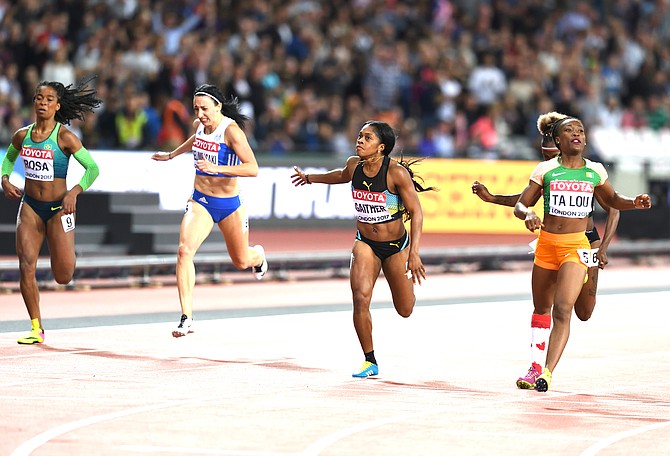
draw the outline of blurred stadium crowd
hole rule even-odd
[[[559,1],[555,0],[247,0],[0,0],[0,140],[4,148],[15,130],[31,122],[33,89],[40,80],[56,80],[68,85],[91,75],[104,105],[83,122],[73,124],[88,149],[169,149],[182,142],[191,131],[193,88],[202,83],[214,83],[239,100],[251,120],[247,132],[257,154],[313,153],[350,155],[360,125],[370,117],[385,120],[397,128],[403,152],[427,156],[482,158],[537,158],[538,134],[535,123],[539,113],[555,110],[582,118],[586,125],[661,129],[670,126],[670,2],[664,0]]]

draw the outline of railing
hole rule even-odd
[[[36,273],[41,288],[67,289],[130,286],[149,286],[175,277],[176,255],[148,255],[144,256],[112,256],[79,258],[73,281],[66,286],[55,286],[52,279],[49,258],[39,259]],[[531,261],[533,257],[529,253],[529,246],[481,246],[450,248],[431,248],[422,251],[421,257],[425,267],[441,272],[459,269],[459,265],[468,270],[489,269],[501,269],[507,262]],[[279,253],[267,254],[270,265],[269,279],[286,280],[299,271],[302,279],[347,276],[350,259],[350,250]],[[226,253],[211,254],[197,254],[195,258],[196,269],[201,280],[217,283],[224,280],[224,274],[236,272],[230,280],[243,280],[252,278],[237,271]],[[640,258],[670,256],[670,240],[649,240],[645,241],[620,241],[610,247],[608,253],[613,262],[618,258]],[[18,260],[0,260],[0,291],[12,292],[17,290],[19,277]]]

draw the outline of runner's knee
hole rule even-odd
[[[196,252],[186,244],[182,243],[181,242],[178,248],[178,258],[180,259],[184,259],[193,258]]]
[[[593,309],[587,309],[575,308],[575,313],[579,320],[584,321],[588,321],[592,315],[593,311]]]
[[[73,276],[73,271],[71,270],[67,270],[69,271],[53,271],[54,280],[59,284],[63,285],[67,284],[71,281]]]
[[[361,292],[353,291],[353,308],[354,312],[368,312],[369,310],[371,299],[371,295]]]
[[[19,257],[19,268],[21,275],[30,275],[34,276],[36,272],[36,265],[37,267],[36,261],[28,260],[24,258]]]
[[[406,300],[398,305],[394,305],[398,314],[404,318],[408,318],[413,312],[414,307],[416,300],[415,296],[410,299]]]
[[[562,305],[554,305],[552,312],[552,320],[556,323],[565,323],[569,324],[572,309],[568,306]]]
[[[410,306],[402,308],[397,309],[397,313],[404,318],[408,318],[413,312],[413,303],[412,306]]]
[[[234,255],[236,256],[231,255],[230,257],[233,264],[236,269],[240,270],[244,270],[249,268],[253,266],[255,266],[251,261],[249,257],[250,256],[242,256]]]

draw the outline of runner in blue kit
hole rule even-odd
[[[43,344],[45,337],[41,315],[39,289],[35,274],[39,252],[46,237],[53,276],[58,284],[67,284],[72,280],[76,264],[75,246],[75,215],[78,195],[90,187],[99,174],[98,166],[77,136],[65,126],[75,119],[84,120],[84,113],[93,111],[100,103],[94,89],[88,87],[89,79],[74,86],[52,81],[44,81],[38,84],[33,99],[36,122],[15,132],[2,163],[2,187],[5,197],[12,199],[21,199],[17,215],[16,244],[20,273],[20,290],[31,320],[31,331],[17,340],[19,344]],[[85,171],[79,183],[67,190],[66,179],[71,156],[84,167]],[[9,181],[16,160],[20,155],[25,171],[25,185],[23,191]]]
[[[379,371],[373,345],[370,307],[374,286],[382,270],[391,290],[394,307],[399,315],[406,318],[410,316],[415,304],[414,285],[425,279],[426,275],[419,253],[419,244],[422,232],[423,217],[418,192],[435,190],[431,187],[425,188],[419,184],[408,162],[389,158],[397,137],[389,124],[379,121],[367,121],[361,129],[356,142],[356,155],[348,158],[344,167],[320,174],[305,174],[299,167],[294,167],[295,172],[291,177],[295,187],[314,183],[333,184],[351,183],[351,187],[358,228],[352,251],[350,271],[350,281],[353,298],[353,322],[365,359],[360,369],[352,376],[362,378],[378,375]],[[411,233],[407,233],[403,222],[409,220]]]
[[[177,285],[181,309],[181,319],[171,333],[175,337],[181,337],[193,332],[193,291],[195,284],[195,274],[194,255],[212,230],[213,226],[217,224],[226,242],[228,253],[235,267],[240,270],[251,268],[255,277],[259,280],[267,273],[268,265],[263,247],[259,245],[249,247],[249,223],[245,208],[241,200],[238,177],[252,177],[258,174],[258,164],[243,129],[247,117],[241,114],[237,99],[226,100],[222,92],[215,85],[205,84],[194,90],[193,105],[197,119],[194,123],[195,133],[172,152],[157,152],[152,158],[158,161],[166,161],[186,152],[192,152],[195,166],[194,190],[188,202],[181,226],[176,269]]]

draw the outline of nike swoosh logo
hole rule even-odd
[[[563,172],[559,173],[553,173],[552,176],[553,177],[559,176],[565,174],[566,174],[566,172]]]
[[[56,211],[62,209],[62,204],[61,206],[53,207],[49,208],[52,210],[50,211]]]

